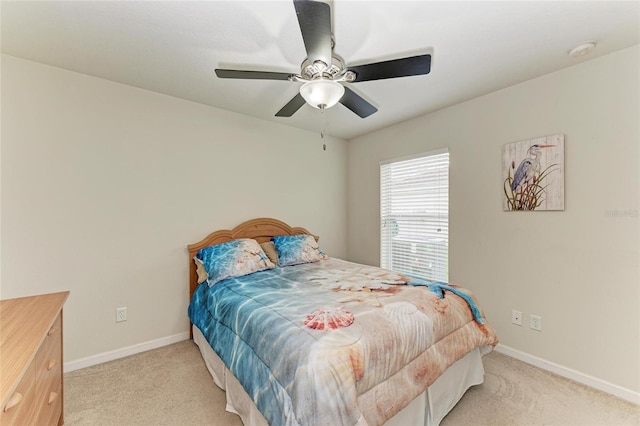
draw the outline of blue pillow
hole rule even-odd
[[[271,238],[276,249],[280,266],[284,266],[315,262],[328,258],[320,249],[318,244],[312,235],[294,235],[292,236],[276,236]]]
[[[210,286],[226,278],[241,276],[276,267],[265,254],[257,241],[250,239],[238,239],[204,248],[198,251],[195,258],[201,261],[208,276],[207,281]]]

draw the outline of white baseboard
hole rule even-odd
[[[640,393],[622,387],[549,361],[534,356],[499,343],[495,348],[496,351],[529,364],[610,394],[631,402],[640,405]],[[122,358],[182,341],[190,338],[189,331],[138,344],[112,351],[107,352],[65,363],[64,368],[65,373]]]
[[[185,332],[174,335],[165,337],[115,350],[68,362],[64,363],[64,371],[65,373],[103,363],[143,352],[186,340],[190,338],[189,332]]]
[[[529,364],[593,388],[610,394],[633,403],[640,405],[640,393],[605,381],[580,372],[526,353],[501,344],[498,344],[495,348],[496,351]]]

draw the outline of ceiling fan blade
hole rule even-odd
[[[275,114],[275,116],[280,117],[290,117],[303,106],[306,102],[299,92],[295,97],[290,100],[282,109]]]
[[[377,108],[376,108],[360,96],[354,92],[349,88],[345,86],[345,92],[343,96],[340,100],[342,104],[362,118],[366,118],[376,112],[377,112]]]
[[[319,60],[328,65],[332,64],[331,18],[330,7],[327,3],[317,1],[303,0],[294,0],[294,4],[308,59],[311,64]]]
[[[272,72],[256,71],[230,70],[226,69],[215,69],[215,73],[219,78],[242,79],[253,79],[276,80],[289,80],[289,77],[293,75],[289,73]]]
[[[431,58],[430,54],[416,56],[362,65],[358,66],[348,67],[348,70],[353,71],[356,75],[354,82],[367,81],[401,77],[427,74],[430,72]]]

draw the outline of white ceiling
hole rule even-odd
[[[295,95],[301,83],[283,81],[218,79],[214,73],[215,67],[297,73],[306,54],[292,1],[227,1],[44,1],[1,1],[2,52],[8,54],[299,128],[320,132],[323,122],[320,111],[305,104],[292,118],[273,117],[275,113]],[[325,112],[327,134],[347,139],[557,70],[640,43],[640,1],[521,1],[499,2],[473,1],[378,1],[332,0],[331,4],[336,53],[350,66],[424,53],[432,53],[432,69],[429,75],[356,83],[349,86],[380,110],[364,120],[339,104]],[[597,47],[591,55],[577,59],[566,55],[570,49],[585,40],[597,40]]]

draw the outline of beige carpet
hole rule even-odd
[[[225,412],[225,393],[215,386],[193,341],[186,341],[115,361],[65,374],[65,424],[69,426],[92,425],[126,426],[133,425],[184,425],[241,426],[241,421],[236,415]],[[640,407],[536,368],[504,355],[493,352],[484,357],[486,373],[484,384],[472,388],[442,422],[442,426],[473,425],[640,425]]]

